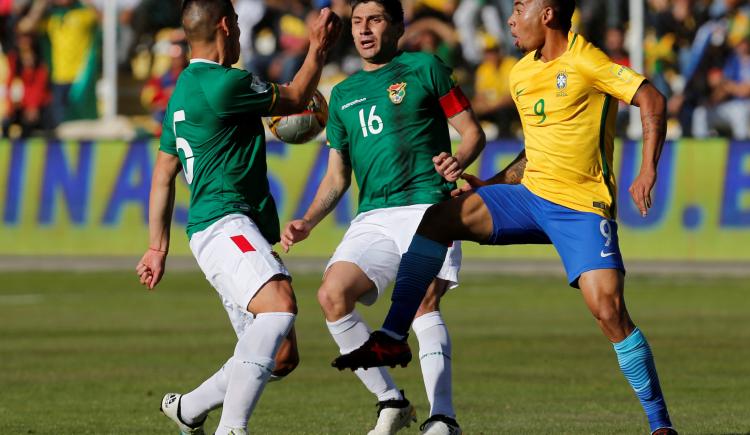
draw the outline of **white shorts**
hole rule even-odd
[[[239,336],[246,326],[252,322],[253,316],[247,310],[247,306],[256,293],[273,277],[279,275],[290,276],[288,271],[278,255],[273,250],[252,220],[245,215],[232,214],[224,217],[202,231],[193,234],[190,240],[190,248],[206,278],[217,291],[228,314],[235,331]]]
[[[378,209],[359,214],[353,221],[326,267],[326,271],[336,262],[349,262],[357,265],[375,285],[376,289],[363,295],[358,302],[371,306],[396,277],[402,254],[406,252],[426,210],[431,204],[420,204],[408,206]],[[460,242],[456,241],[449,249],[444,263],[437,277],[449,282],[449,289],[457,286],[462,255]]]

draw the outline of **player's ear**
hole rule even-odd
[[[217,30],[221,33],[228,37],[230,32],[230,27],[229,18],[225,16],[222,16],[217,24]]]
[[[546,5],[542,5],[542,23],[547,27],[552,27],[553,25],[553,21],[555,20],[555,16],[554,9],[550,6]]]

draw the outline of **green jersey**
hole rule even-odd
[[[375,71],[359,71],[334,87],[330,100],[327,139],[330,147],[341,152],[352,168],[359,187],[359,213],[380,208],[434,203],[447,199],[455,185],[441,177],[434,168],[432,158],[442,152],[452,153],[447,118],[455,114],[445,111],[440,99],[457,89],[450,69],[435,56],[424,53],[400,53],[391,62]]]
[[[160,151],[179,156],[190,190],[190,204],[187,231],[189,237],[227,215],[237,213],[249,216],[269,243],[273,244],[279,241],[279,221],[274,200],[270,193],[267,177],[265,135],[261,117],[270,113],[278,97],[278,89],[276,85],[263,82],[246,71],[225,67],[214,62],[194,59],[181,74],[169,102],[163,124]]]

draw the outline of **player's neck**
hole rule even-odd
[[[213,44],[192,43],[191,46],[191,59],[203,59],[208,60],[222,64],[223,62],[223,57],[221,51]]]
[[[567,51],[568,43],[568,32],[563,32],[556,30],[547,30],[547,36],[546,34],[544,45],[537,50],[537,55],[540,60],[544,62],[548,62],[556,59],[561,56]]]

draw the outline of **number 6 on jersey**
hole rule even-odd
[[[375,114],[376,105],[372,105],[371,109],[366,123],[365,121],[364,114],[364,109],[359,109],[359,117],[363,135],[366,138],[368,135],[368,129],[369,133],[375,135],[380,133],[383,129],[383,122],[381,118]],[[377,127],[374,125],[377,124]]]

